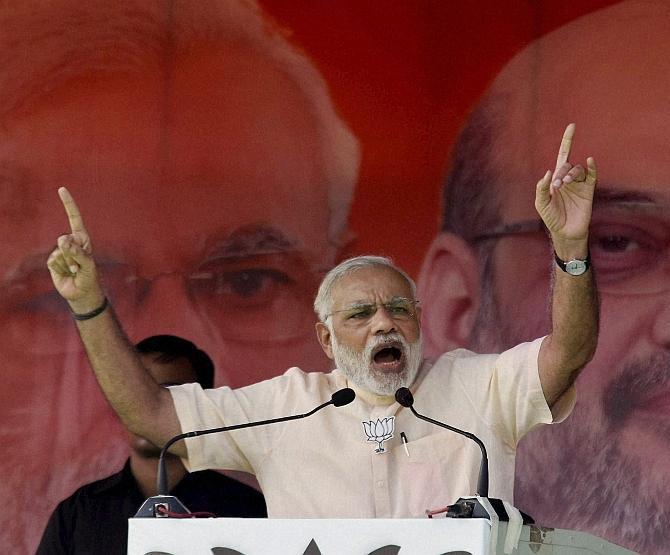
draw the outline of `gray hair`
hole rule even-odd
[[[173,0],[129,0],[110,2],[106,0],[23,0],[4,4],[0,8],[0,115],[3,119],[29,112],[35,103],[76,79],[93,75],[141,75],[147,71],[162,71],[167,87],[171,81],[175,56],[192,51],[204,43],[211,51],[211,56],[217,56],[217,45],[223,44],[256,52],[270,61],[293,82],[306,101],[307,108],[315,123],[320,142],[321,165],[328,190],[330,241],[338,245],[346,231],[348,214],[358,176],[361,155],[358,141],[336,112],[325,80],[307,56],[287,39],[287,34],[252,0],[200,0],[192,2],[180,2]]]
[[[320,321],[325,322],[332,309],[332,291],[334,286],[344,277],[352,273],[365,268],[375,267],[388,268],[392,269],[404,278],[410,286],[412,297],[416,298],[416,285],[413,279],[403,270],[394,264],[390,258],[380,256],[368,255],[362,255],[345,260],[333,268],[326,274],[321,283],[314,302],[314,309]]]

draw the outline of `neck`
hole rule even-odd
[[[130,465],[131,471],[144,497],[148,498],[157,494],[157,486],[156,488],[158,465],[158,458],[150,457],[145,457],[133,452],[130,458]],[[166,466],[166,473],[168,481],[168,489],[171,491],[181,480],[187,472],[179,458],[168,454],[165,460]]]
[[[394,394],[386,395],[376,393],[352,383],[347,379],[347,386],[352,388],[356,392],[356,397],[363,400],[367,403],[374,406],[389,406],[395,402]]]

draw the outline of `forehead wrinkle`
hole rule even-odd
[[[594,200],[594,208],[602,206],[607,207],[614,207],[624,209],[661,209],[662,205],[659,201],[658,195],[651,195],[643,191],[627,189],[611,188],[596,188]]]
[[[262,224],[241,226],[225,236],[218,239],[208,250],[206,260],[223,258],[232,259],[271,254],[279,254],[299,251],[299,241],[275,227]]]
[[[298,248],[298,241],[279,230],[273,227],[265,225],[247,225],[231,231],[220,231],[205,239],[205,245],[203,249],[198,248],[196,253],[188,259],[187,263],[184,259],[180,262],[176,259],[167,260],[168,267],[163,270],[140,274],[146,279],[161,273],[178,271],[174,265],[179,264],[193,265],[198,267],[209,262],[224,260],[232,262],[236,260],[243,260],[263,255],[302,254]],[[119,251],[114,255],[115,245],[108,245],[113,248],[106,252],[106,258],[96,255],[96,260],[100,263],[104,261],[110,264],[119,263],[127,264],[137,269],[134,258],[138,253],[137,249]],[[102,248],[98,248],[96,252],[104,252]]]
[[[352,302],[347,308],[354,308],[368,306],[376,306],[382,303],[377,303],[368,299],[359,299]],[[387,300],[383,301],[383,305],[389,303],[399,300],[411,300],[406,297],[402,296],[394,295]]]
[[[408,300],[406,297],[395,295],[392,296],[388,298],[389,299],[383,302],[387,303],[399,300]],[[356,303],[365,304],[378,304],[368,299],[360,300],[353,301]]]
[[[371,301],[367,299],[360,299],[352,302],[348,305],[348,308],[356,308],[360,307],[371,306],[375,304]]]

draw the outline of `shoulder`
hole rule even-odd
[[[272,397],[276,399],[304,395],[309,396],[328,388],[332,380],[332,373],[312,372],[306,372],[297,367],[292,367],[282,375],[236,389],[224,387],[207,391],[218,392],[223,395],[233,395],[239,398],[257,398]]]
[[[445,370],[457,370],[462,369],[470,371],[477,369],[487,368],[494,364],[499,355],[495,353],[479,353],[463,348],[458,348],[442,354],[433,362],[429,362],[431,368],[435,371],[441,372]]]
[[[337,370],[328,373],[318,372],[306,372],[297,367],[293,367],[286,371],[283,375],[236,390],[235,394],[243,398],[252,399],[270,406],[275,406],[277,410],[290,412],[305,410],[311,408],[310,404],[318,404],[330,400],[332,393],[341,388],[346,387],[346,378]]]
[[[530,342],[522,343],[500,353],[478,353],[465,349],[456,349],[443,354],[432,363],[428,361],[424,362],[426,384],[431,386],[444,385],[454,388],[459,388],[466,390],[487,388],[493,380],[506,376],[509,381],[514,382],[516,377],[524,375],[533,376],[537,374],[537,361],[543,337]]]
[[[119,487],[125,488],[124,472],[123,470],[114,474],[96,481],[83,485],[76,490],[68,497],[61,501],[55,511],[60,511],[68,509],[87,502],[87,500],[96,498],[105,495],[109,492]]]
[[[182,415],[205,412],[213,414],[226,413],[229,421],[255,420],[267,418],[271,416],[284,415],[311,409],[311,404],[317,404],[329,400],[333,392],[339,389],[337,373],[305,372],[296,366],[289,369],[282,375],[237,389],[233,389],[227,386],[204,390],[197,384],[185,384],[169,388],[178,411]],[[347,382],[342,377],[341,382]]]
[[[435,360],[433,366],[437,368],[444,367],[448,367],[474,369],[483,369],[501,366],[508,366],[523,365],[530,361],[536,363],[540,347],[545,337],[541,337],[532,341],[521,343],[499,353],[479,353],[463,348],[456,349],[445,353]]]
[[[173,394],[180,393],[192,394],[204,391],[208,395],[215,396],[231,394],[241,396],[268,393],[272,394],[293,389],[312,389],[324,386],[334,380],[334,372],[327,373],[319,372],[307,372],[297,367],[291,367],[281,375],[235,389],[226,386],[204,390],[198,383],[187,383],[168,387]]]
[[[123,470],[110,476],[84,485],[75,490],[71,495],[59,502],[49,518],[39,553],[45,552],[42,548],[50,542],[69,542],[72,538],[76,525],[81,519],[83,514],[89,516],[91,507],[95,507],[106,498],[108,492],[116,490],[123,482]]]

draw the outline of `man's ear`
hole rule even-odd
[[[332,347],[332,336],[331,332],[329,328],[325,323],[321,322],[317,322],[315,326],[318,340],[324,352],[329,359],[334,360],[333,352]]]
[[[433,241],[423,262],[418,282],[418,297],[421,301],[422,311],[421,321],[424,346],[428,355],[434,357],[452,349],[468,345],[479,308],[480,302],[480,273],[479,262],[474,251],[466,241],[452,233],[440,233]]]

